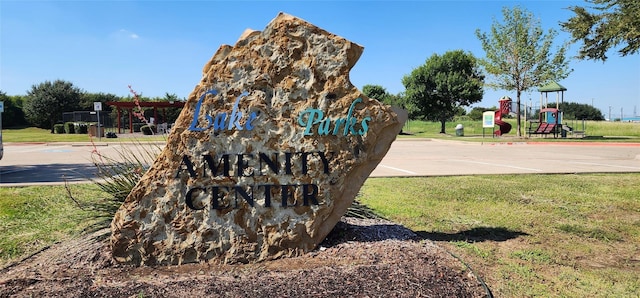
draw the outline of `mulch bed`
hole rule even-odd
[[[320,246],[315,250],[302,256],[252,264],[215,265],[211,264],[189,264],[178,266],[136,267],[121,266],[112,261],[107,243],[109,232],[108,228],[76,239],[56,244],[22,261],[0,270],[0,297],[131,297],[195,297],[204,295],[222,297],[486,297],[492,295],[480,279],[460,261],[429,240],[423,240],[410,230],[389,221],[364,219],[343,218]]]

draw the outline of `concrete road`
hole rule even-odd
[[[478,143],[421,139],[400,139],[394,142],[387,155],[374,171],[371,177],[468,175],[479,174],[514,174],[612,172],[640,172],[640,144],[583,143]],[[58,184],[66,181],[72,183],[85,182],[96,174],[92,159],[100,157],[95,153],[99,153],[105,158],[117,158],[120,152],[133,151],[137,147],[124,143],[106,143],[93,146],[89,144],[44,144],[10,143],[5,145],[4,157],[0,162],[0,186],[13,186],[37,184]]]
[[[578,143],[574,142],[560,143],[477,143],[453,141],[400,139],[393,143],[388,153],[372,174],[372,176],[434,176],[457,175],[490,174],[525,174],[548,173],[630,172],[640,172],[640,144],[608,143]]]
[[[87,182],[90,178],[95,178],[96,168],[93,161],[108,160],[109,158],[118,159],[122,152],[130,152],[136,150],[139,146],[123,143],[98,143],[94,144],[88,143],[67,144],[53,143],[4,143],[4,156],[0,163],[0,186],[14,186],[38,184],[39,185],[58,184],[66,182],[73,183]],[[150,144],[155,148],[159,151],[160,145]]]

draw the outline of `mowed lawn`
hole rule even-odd
[[[425,238],[435,241],[463,260],[484,279],[496,297],[640,297],[640,174],[585,174],[581,175],[511,175],[410,178],[369,178],[361,191],[360,201],[389,219],[407,226]]]

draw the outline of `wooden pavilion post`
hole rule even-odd
[[[157,109],[154,105],[153,109],[154,117],[154,123],[153,123],[157,128],[158,123],[159,124],[158,122]]]
[[[133,110],[132,108],[128,108],[129,118],[129,125],[130,127],[129,132],[131,133],[135,132],[133,130]]]
[[[119,135],[121,132],[121,111],[120,107],[116,107],[117,113],[117,130]]]

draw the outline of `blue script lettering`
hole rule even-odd
[[[341,118],[333,119],[324,117],[324,113],[318,109],[307,109],[299,114],[298,120],[298,124],[305,127],[304,135],[315,135],[313,129],[317,124],[317,131],[318,135],[338,135],[342,128],[342,135],[347,136],[348,134],[357,135],[363,135],[367,133],[368,129],[368,123],[371,119],[371,117],[364,117],[360,123],[360,129],[355,129],[359,121],[352,115],[356,104],[362,102],[362,98],[358,98],[351,104],[346,118]]]
[[[238,106],[241,98],[247,96],[249,92],[243,92],[236,100],[230,114],[222,112],[216,114],[215,118],[208,114],[205,114],[205,118],[208,123],[205,127],[198,127],[198,116],[200,113],[201,106],[206,95],[210,94],[215,96],[218,92],[215,90],[209,90],[202,95],[196,105],[193,119],[189,128],[187,129],[190,131],[203,131],[212,128],[216,131],[229,130],[244,130],[242,129],[251,130],[254,128],[253,121],[257,118],[257,114],[253,111],[248,117],[243,126],[241,122],[243,119],[243,112],[239,110]]]

